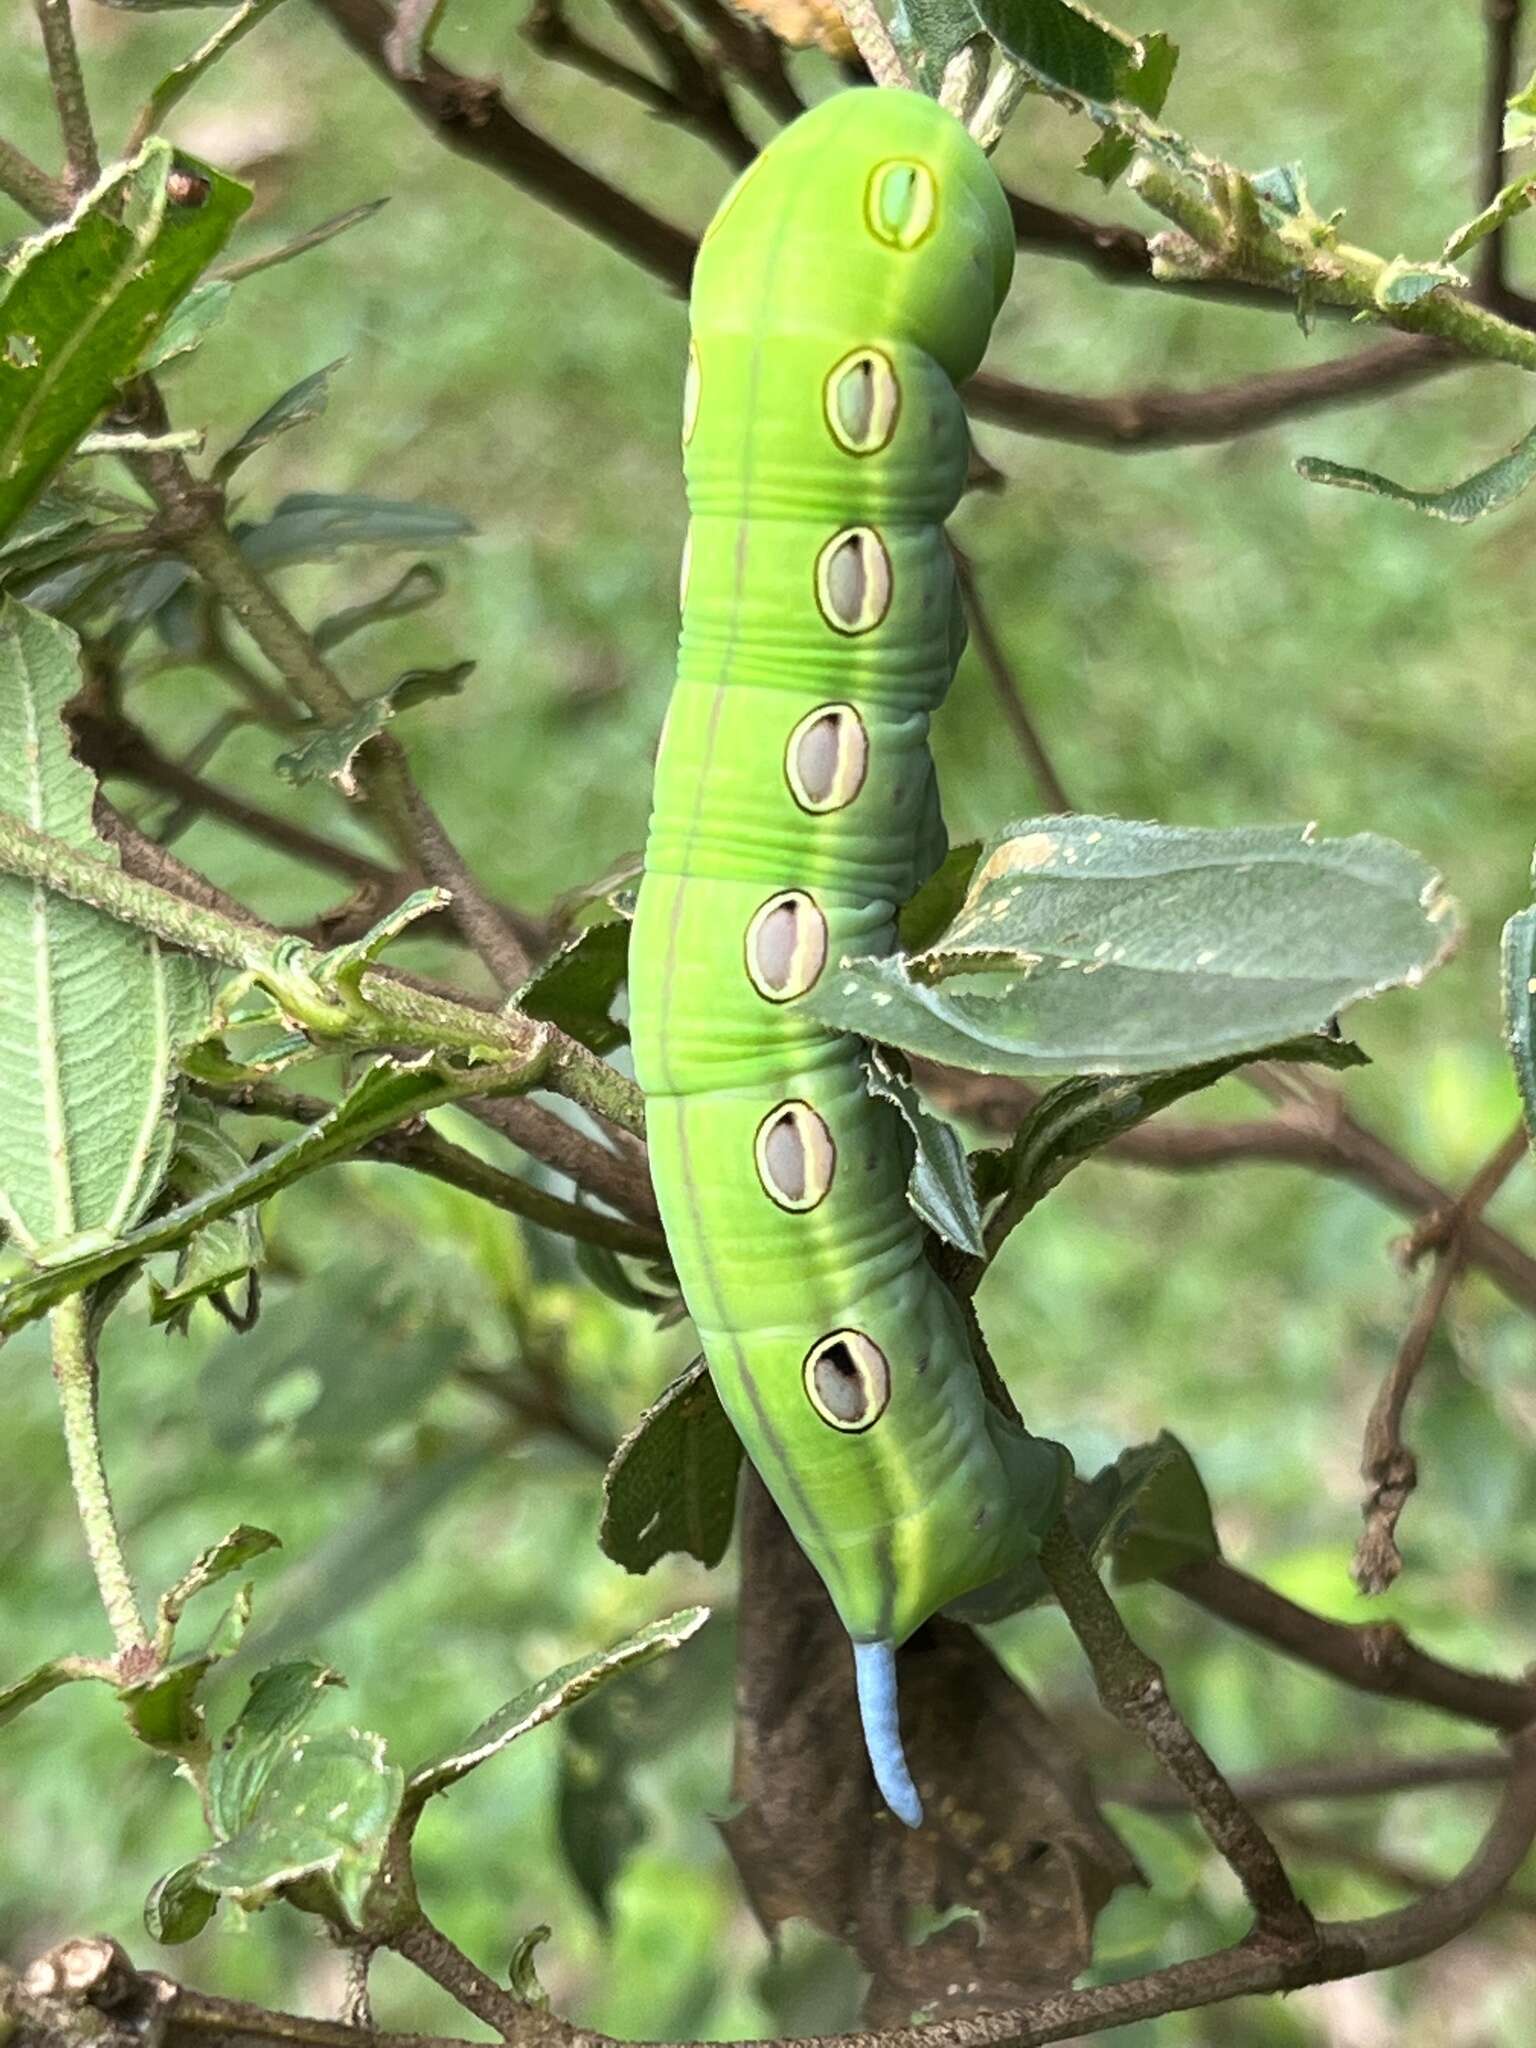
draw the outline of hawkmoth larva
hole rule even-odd
[[[905,1191],[907,1156],[896,1111],[866,1093],[858,1041],[817,1024],[798,1003],[846,955],[890,948],[896,910],[933,868],[943,846],[926,735],[964,639],[945,531],[966,479],[968,436],[956,386],[977,368],[1013,269],[1013,232],[1004,196],[984,155],[953,116],[913,92],[849,90],[794,122],[738,181],[706,234],[695,277],[683,431],[690,509],[679,670],[657,766],[653,817],[631,946],[632,1024],[658,1196],[680,1281],[723,1401],[752,1459],[825,1582],[853,1641],[867,1744],[882,1793],[902,1820],[922,1819],[896,1721],[894,1650],[928,1615],[1028,1561],[1061,1496],[1062,1454],[1008,1421],[984,1400],[958,1308],[930,1267]]]

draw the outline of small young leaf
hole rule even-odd
[[[150,1277],[150,1322],[186,1330],[194,1302],[209,1297],[237,1327],[249,1327],[255,1309],[256,1275],[264,1253],[259,1210],[254,1205],[207,1224],[182,1243],[171,1285],[166,1288]],[[245,1156],[221,1124],[216,1109],[195,1096],[182,1100],[176,1132],[176,1146],[167,1175],[168,1184],[184,1202],[209,1197],[246,1169]],[[244,1309],[237,1312],[224,1297],[244,1282],[247,1297]]]
[[[863,1063],[868,1093],[895,1106],[913,1140],[914,1152],[907,1190],[909,1204],[917,1215],[944,1240],[976,1258],[985,1256],[981,1216],[971,1182],[964,1145],[954,1128],[927,1108],[911,1084],[878,1047],[872,1047]]]
[[[357,753],[401,711],[434,698],[457,693],[477,664],[467,659],[444,669],[409,670],[384,690],[365,700],[352,716],[335,725],[322,725],[296,748],[278,757],[275,766],[285,778],[297,786],[323,776],[334,781],[347,796],[356,795],[357,786],[353,764]]]
[[[132,1227],[155,1195],[171,1153],[179,1055],[206,1015],[207,984],[200,966],[102,913],[16,878],[0,876],[0,988],[5,990],[7,1057],[0,1071],[0,1215],[23,1249],[35,1255],[89,1232],[115,1235]],[[9,598],[0,599],[0,809],[114,866],[119,856],[97,836],[92,818],[95,778],[74,756],[62,714],[81,686],[78,643],[72,632]]]
[[[618,1673],[679,1648],[701,1629],[710,1616],[708,1608],[692,1607],[652,1623],[605,1650],[595,1652],[562,1667],[515,1697],[478,1727],[468,1740],[418,1768],[411,1776],[406,1795],[407,1811],[418,1810],[429,1798],[451,1786],[525,1734],[556,1717]]]
[[[910,955],[924,950],[934,942],[958,913],[982,850],[980,841],[970,841],[951,848],[940,866],[906,903],[898,916],[898,941],[901,952]]]
[[[161,1632],[173,1632],[190,1600],[200,1593],[241,1568],[255,1558],[281,1546],[279,1539],[268,1530],[242,1523],[200,1554],[182,1577],[162,1595],[157,1605],[157,1619]]]
[[[619,1444],[605,1474],[599,1544],[605,1555],[634,1574],[646,1573],[663,1555],[682,1551],[711,1569],[719,1563],[731,1537],[742,1449],[701,1357],[668,1386]]]
[[[552,1930],[548,1924],[540,1924],[528,1930],[515,1945],[508,1967],[508,1985],[514,1996],[527,2005],[543,2010],[549,2008],[549,1997],[539,1980],[536,1961],[536,1950],[550,1939]]]
[[[197,1748],[203,1738],[204,1714],[196,1695],[215,1659],[205,1651],[174,1660],[146,1678],[121,1687],[118,1695],[133,1734],[150,1748],[182,1755]]]
[[[1117,1584],[1130,1585],[1165,1576],[1182,1565],[1220,1556],[1209,1499],[1193,1459],[1180,1441],[1165,1430],[1156,1441],[1167,1453],[1149,1472],[1129,1503],[1113,1541],[1113,1572]]]
[[[625,921],[615,918],[591,924],[535,972],[517,995],[518,1007],[527,1015],[554,1023],[601,1055],[628,1040],[628,1030],[610,1015],[627,970],[629,930]]]
[[[1451,262],[1536,203],[1536,178],[1526,177],[1506,184],[1486,208],[1455,231],[1447,241],[1443,254],[1445,262]]]
[[[159,373],[179,358],[195,352],[228,312],[233,286],[224,280],[212,279],[196,286],[173,311],[145,356],[143,367],[148,372]]]
[[[1502,981],[1505,1037],[1516,1076],[1528,1138],[1536,1148],[1536,907],[1528,907],[1510,918],[1504,928],[1502,942]]]
[[[221,246],[251,198],[246,187],[182,156],[156,137],[130,161],[111,167],[66,221],[20,243],[0,273],[0,534],[5,531],[140,364],[172,310]],[[196,199],[178,196],[189,187]]]
[[[343,356],[332,361],[288,389],[251,423],[214,465],[213,476],[216,481],[225,482],[244,461],[282,435],[319,417],[324,413],[329,395],[330,378],[348,359]]]
[[[144,1910],[145,1927],[152,1939],[170,1945],[189,1941],[203,1930],[217,1909],[217,1897],[197,1883],[196,1865],[188,1864],[172,1871],[158,1881],[149,1894]]]
[[[1504,151],[1510,151],[1536,143],[1536,73],[1527,85],[1506,103],[1502,140]]]
[[[269,1777],[285,1763],[291,1743],[324,1698],[327,1689],[344,1684],[339,1672],[306,1659],[270,1666],[251,1680],[248,1701],[222,1742],[211,1768],[208,1789],[215,1832],[223,1838],[237,1833],[254,1815]]]
[[[1510,504],[1522,494],[1536,476],[1536,428],[1531,429],[1508,454],[1454,486],[1431,492],[1410,489],[1374,472],[1336,464],[1320,458],[1302,457],[1295,461],[1296,472],[1306,480],[1360,491],[1399,502],[1427,515],[1457,524],[1471,523]]]
[[[1287,1038],[1328,1030],[1340,1008],[1398,985],[1415,986],[1448,955],[1456,934],[1455,910],[1433,871],[1408,850],[1369,834],[1331,841],[1286,827],[1214,830],[1075,816],[1025,820],[990,842],[957,918],[924,953],[848,959],[801,1000],[803,1008],[827,1024],[975,1071],[1020,1075],[1144,1074],[1260,1051]]]
[[[1375,303],[1385,310],[1400,310],[1417,304],[1436,290],[1444,288],[1463,290],[1468,288],[1469,280],[1447,263],[1437,264],[1413,263],[1400,256],[1387,265],[1376,285],[1374,295]]]
[[[0,1728],[4,1726],[28,1707],[66,1684],[89,1679],[113,1681],[110,1667],[85,1658],[66,1656],[50,1660],[9,1685],[0,1688]]]
[[[412,564],[392,586],[378,597],[340,611],[319,622],[312,635],[315,645],[323,651],[329,651],[357,632],[378,623],[406,616],[436,601],[446,589],[446,578],[435,565],[425,560]]]

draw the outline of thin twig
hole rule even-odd
[[[874,83],[878,87],[911,89],[913,84],[884,20],[871,0],[839,0],[840,11]]]
[[[784,46],[767,28],[733,9],[728,0],[679,0],[683,8],[712,41],[727,67],[750,87],[767,110],[783,122],[793,121],[804,108],[804,103],[786,69]]]
[[[538,2027],[535,2010],[487,1975],[424,1915],[414,1920],[391,1939],[388,1945],[454,1998],[457,2003],[510,2042],[528,2039],[542,2030]]]
[[[130,133],[125,153],[132,154],[161,126],[166,115],[198,84],[207,71],[258,25],[279,4],[279,0],[245,0],[214,31],[194,53],[164,76],[141,110]]]
[[[38,223],[48,224],[69,212],[70,200],[67,190],[9,142],[0,137],[0,190]]]
[[[1186,1564],[1161,1582],[1200,1607],[1314,1669],[1326,1673],[1357,1690],[1423,1705],[1512,1735],[1536,1724],[1536,1684],[1505,1679],[1449,1665],[1419,1649],[1396,1623],[1345,1624],[1315,1614],[1221,1559]]]
[[[1040,737],[1011,666],[980,595],[972,562],[960,549],[952,544],[958,582],[975,649],[990,679],[1004,715],[1028,764],[1046,808],[1053,813],[1068,813],[1074,808]]]
[[[87,1301],[77,1294],[54,1309],[49,1317],[53,1374],[58,1391],[71,1479],[78,1514],[101,1601],[117,1647],[120,1673],[126,1678],[145,1675],[134,1665],[152,1663],[149,1640],[125,1557],[103,1455],[98,1408],[98,1375]]]
[[[637,1159],[620,1156],[579,1130],[543,1104],[520,1098],[475,1099],[462,1105],[480,1121],[501,1134],[530,1155],[563,1174],[588,1193],[643,1224],[656,1226],[659,1217],[643,1154]]]
[[[73,200],[78,200],[96,181],[100,173],[100,162],[74,34],[70,0],[34,0],[66,156],[65,185]]]
[[[1231,1779],[1232,1790],[1249,1807],[1312,1801],[1349,1800],[1460,1785],[1503,1781],[1510,1767],[1508,1754],[1502,1750],[1457,1752],[1438,1757],[1384,1758],[1361,1764],[1335,1762],[1287,1766]],[[1153,1813],[1187,1811],[1188,1796],[1174,1783],[1160,1781],[1099,1787],[1100,1798]]]
[[[1174,1708],[1161,1671],[1131,1638],[1074,1531],[1063,1515],[1048,1530],[1041,1546],[1040,1564],[1091,1666],[1101,1701],[1120,1723],[1144,1740],[1168,1773],[1184,1789],[1207,1837],[1238,1877],[1256,1917],[1258,1934],[1304,1952],[1316,1936],[1312,1916],[1296,1895],[1272,1844]]]

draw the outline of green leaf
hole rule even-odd
[[[990,842],[956,920],[920,955],[847,959],[802,1001],[824,1023],[971,1070],[1012,1075],[1145,1074],[1263,1050],[1286,1039],[1329,1029],[1340,1008],[1398,985],[1415,986],[1447,956],[1456,935],[1455,910],[1434,872],[1410,851],[1371,834],[1326,841],[1288,827],[1213,830],[1075,816],[1024,821]]]
[[[1399,256],[1386,266],[1374,289],[1375,303],[1385,310],[1398,310],[1418,304],[1435,291],[1443,288],[1462,290],[1468,289],[1468,279],[1447,264],[1415,263]]]
[[[1528,1139],[1536,1147],[1536,907],[1529,907],[1513,915],[1505,925],[1502,940],[1502,983],[1505,1038],[1516,1077]]]
[[[699,1358],[646,1410],[618,1446],[604,1476],[599,1544],[605,1555],[634,1574],[646,1573],[663,1555],[684,1552],[711,1569],[721,1561],[732,1532],[742,1447],[715,1391],[704,1360]]]
[[[376,1062],[336,1107],[218,1189],[176,1207],[123,1236],[103,1243],[94,1240],[72,1253],[0,1287],[0,1336],[7,1335],[69,1296],[157,1252],[176,1249],[199,1229],[256,1203],[309,1172],[355,1152],[373,1136],[455,1098],[484,1090],[484,1075],[443,1071],[427,1061],[405,1066],[387,1059]]]
[[[203,1737],[204,1715],[196,1694],[216,1658],[205,1651],[171,1661],[148,1677],[120,1687],[119,1698],[132,1731],[139,1740],[152,1748],[183,1756],[197,1748]]]
[[[1536,178],[1525,177],[1506,184],[1487,207],[1455,231],[1447,241],[1443,253],[1446,262],[1451,262],[1536,203]]]
[[[1527,85],[1506,103],[1502,142],[1504,150],[1509,151],[1536,143],[1536,73]]]
[[[224,242],[251,197],[245,187],[174,152],[169,144],[155,137],[129,162],[111,167],[66,222],[22,242],[7,261],[0,287],[0,534],[5,531],[139,365],[169,314]]]
[[[300,256],[376,216],[389,202],[388,195],[348,208],[283,243],[221,265],[217,276],[232,283]]]
[[[451,900],[451,891],[432,885],[410,893],[375,922],[359,939],[326,952],[313,963],[312,972],[316,984],[323,989],[338,989],[360,996],[363,972],[380,957],[387,947],[414,923],[445,908]]]
[[[1127,87],[1141,63],[1137,41],[1069,0],[975,0],[975,14],[1006,55],[1042,83],[1101,104],[1132,96]]]
[[[339,1673],[328,1667],[304,1659],[269,1667],[251,1679],[248,1700],[215,1755],[209,1774],[210,1807],[215,1833],[224,1838],[238,1833],[256,1815],[264,1788],[289,1755],[293,1738],[302,1730],[330,1688],[345,1684]]]
[[[239,437],[214,465],[213,476],[216,481],[225,482],[246,459],[284,434],[317,419],[324,413],[329,395],[330,378],[348,359],[344,356],[332,361],[292,386],[274,401]]]
[[[182,1577],[162,1595],[157,1605],[158,1627],[167,1637],[173,1632],[192,1598],[242,1568],[250,1561],[281,1546],[279,1538],[271,1532],[252,1525],[240,1524],[200,1554]]]
[[[256,1277],[264,1252],[259,1209],[254,1206],[235,1211],[194,1232],[180,1247],[174,1276],[168,1288],[150,1277],[150,1321],[186,1331],[194,1302],[212,1296],[216,1303],[243,1282],[248,1296],[244,1312],[224,1311],[240,1327],[247,1326],[254,1309]],[[182,1100],[176,1132],[176,1149],[169,1167],[167,1183],[182,1200],[193,1201],[213,1195],[247,1167],[244,1155],[224,1128],[214,1108],[193,1095]]]
[[[628,1030],[611,1016],[612,1007],[626,976],[630,928],[621,918],[591,924],[535,972],[516,997],[518,1007],[529,1016],[554,1023],[601,1055],[628,1040]]]
[[[950,849],[943,862],[901,909],[898,919],[898,942],[901,951],[908,954],[922,951],[934,942],[958,913],[981,853],[981,841],[969,841]]]
[[[979,1259],[985,1255],[981,1215],[972,1186],[963,1142],[954,1128],[927,1108],[910,1082],[878,1047],[872,1047],[863,1063],[867,1092],[896,1108],[912,1138],[914,1149],[906,1196],[914,1212],[945,1241]]]
[[[48,1661],[11,1684],[0,1688],[0,1728],[4,1726],[28,1707],[67,1684],[88,1679],[111,1681],[111,1669],[88,1659],[66,1656]]]
[[[197,1884],[195,1866],[187,1865],[174,1870],[158,1881],[149,1894],[144,1910],[144,1924],[152,1939],[168,1945],[182,1943],[193,1938],[203,1930],[217,1909],[217,1898]]]
[[[146,371],[158,373],[179,358],[195,352],[228,311],[233,289],[230,283],[216,278],[194,287],[171,314],[147,353],[142,366]]]
[[[1294,467],[1305,480],[1358,490],[1407,505],[1431,517],[1459,524],[1469,523],[1500,510],[1520,496],[1536,476],[1536,428],[1531,429],[1508,454],[1452,487],[1428,492],[1410,489],[1374,472],[1341,465],[1315,457],[1298,457]]]
[[[446,577],[433,563],[420,561],[412,564],[392,586],[378,597],[340,611],[319,622],[312,634],[315,645],[323,651],[328,651],[356,633],[378,623],[406,616],[436,601],[446,589]]]
[[[1340,1071],[1368,1063],[1363,1052],[1347,1041],[1316,1035],[1305,1039],[1286,1041],[1255,1054],[1243,1054],[1172,1071],[1130,1078],[1078,1077],[1057,1085],[1036,1102],[1005,1149],[979,1153],[972,1162],[978,1196],[984,1201],[1007,1192],[1020,1215],[1029,1211],[1078,1164],[1109,1143],[1184,1098],[1213,1085],[1253,1059],[1315,1063]]]
[[[709,1609],[695,1606],[650,1624],[616,1644],[569,1663],[515,1697],[479,1726],[467,1740],[413,1771],[406,1795],[407,1811],[417,1810],[431,1797],[453,1785],[527,1733],[560,1715],[614,1676],[681,1647],[702,1628],[709,1617]]]
[[[537,1971],[536,1950],[551,1938],[552,1929],[548,1924],[540,1924],[528,1930],[516,1943],[508,1966],[508,1985],[513,1995],[527,2005],[543,2010],[549,2007],[549,1996],[540,1982]]]
[[[237,537],[250,563],[265,572],[299,562],[333,560],[343,548],[355,546],[442,546],[475,533],[474,524],[458,512],[429,505],[388,500],[361,494],[297,493],[281,499],[268,522],[238,530]]]
[[[1164,33],[1159,32],[1141,38],[1141,63],[1125,81],[1125,96],[1135,106],[1154,118],[1161,113],[1178,62],[1179,50]],[[1136,139],[1123,128],[1112,128],[1103,133],[1086,154],[1080,166],[1084,174],[1093,176],[1108,190],[1130,164],[1136,149]]]
[[[24,1250],[36,1255],[90,1232],[122,1233],[135,1223],[156,1194],[172,1150],[179,1054],[206,1016],[207,984],[198,965],[102,913],[17,878],[0,876],[0,1009],[4,1015],[4,1056],[0,1063],[0,1214]],[[111,865],[119,858],[96,834],[92,820],[95,779],[73,756],[62,713],[81,685],[77,640],[69,630],[7,598],[0,601],[0,810]]]
[[[896,0],[889,21],[892,38],[910,76],[932,97],[936,97],[949,61],[978,36],[979,26],[971,0]]]
[[[367,1895],[382,1861],[404,1788],[403,1772],[389,1762],[383,1737],[354,1728],[290,1736],[271,1766],[239,1832],[203,1853],[187,1870],[187,1881],[253,1910],[265,1904],[286,1887],[311,1877],[324,1876],[354,1927],[362,1927],[366,1919]]]
[[[1146,1473],[1119,1522],[1113,1541],[1113,1574],[1117,1585],[1129,1585],[1163,1577],[1186,1564],[1219,1557],[1220,1549],[1206,1490],[1191,1456],[1180,1440],[1165,1430],[1151,1448],[1164,1450],[1165,1455]]]
[[[296,748],[278,757],[275,766],[286,779],[297,785],[323,777],[334,780],[347,796],[357,794],[353,763],[358,752],[403,710],[430,699],[457,693],[477,665],[470,659],[442,669],[408,670],[384,690],[365,700],[350,717],[334,725],[321,725]]]

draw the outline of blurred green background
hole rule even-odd
[[[851,2023],[858,1979],[810,1934],[770,1959],[712,1822],[728,1807],[731,1568],[625,1577],[595,1550],[599,1465],[571,1442],[513,1431],[463,1368],[557,1366],[592,1432],[617,1434],[691,1354],[686,1328],[660,1332],[592,1290],[563,1246],[395,1169],[351,1167],[300,1185],[272,1207],[266,1317],[243,1339],[200,1310],[187,1340],[152,1333],[134,1304],[113,1321],[105,1352],[107,1436],[136,1568],[153,1588],[237,1520],[275,1528],[286,1548],[261,1568],[253,1653],[318,1653],[348,1675],[344,1714],[382,1732],[409,1765],[549,1667],[697,1596],[719,1609],[705,1635],[603,1714],[539,1733],[434,1809],[420,1836],[423,1895],[439,1922],[493,1971],[534,1923],[554,1926],[540,1969],[561,2011],[617,2033],[715,2036]],[[675,450],[685,309],[624,260],[432,140],[303,3],[291,0],[178,111],[169,132],[257,187],[237,254],[273,245],[347,205],[388,194],[383,215],[316,253],[240,284],[229,317],[168,385],[175,417],[224,443],[296,379],[344,354],[326,417],[257,457],[239,479],[253,514],[292,490],[366,491],[459,507],[479,530],[451,556],[445,601],[346,650],[348,679],[374,689],[408,665],[479,661],[464,695],[414,711],[401,728],[423,784],[486,885],[535,913],[639,846],[669,669],[683,504]],[[1516,372],[1487,367],[1220,447],[1119,455],[981,429],[1007,488],[966,502],[957,523],[1067,787],[1080,807],[1201,824],[1295,820],[1393,834],[1442,867],[1468,918],[1462,954],[1418,995],[1395,995],[1354,1020],[1375,1066],[1346,1080],[1350,1103],[1436,1177],[1464,1179],[1505,1134],[1517,1106],[1498,1040],[1497,931],[1526,895],[1536,811],[1536,582],[1527,566],[1536,501],[1467,531],[1299,482],[1291,458],[1309,452],[1441,484],[1505,450],[1534,414]],[[1360,1424],[1415,1298],[1390,1253],[1403,1225],[1361,1193],[1284,1168],[1177,1179],[1095,1165],[1034,1214],[986,1285],[983,1315],[1024,1410],[1088,1467],[1166,1426],[1184,1437],[1210,1485],[1229,1556],[1330,1615],[1397,1619],[1446,1657],[1514,1671],[1529,1657],[1536,1588],[1532,1327],[1480,1279],[1460,1290],[1410,1415],[1423,1478],[1402,1525],[1408,1570],[1372,1604],[1351,1591]],[[1369,247],[1426,257],[1470,210],[1483,35],[1476,0],[1341,9],[1324,0],[1167,0],[1154,19],[1185,51],[1166,117],[1208,149],[1254,167],[1300,158],[1317,201]],[[61,1934],[100,1929],[206,1987],[315,2010],[334,2010],[339,1962],[296,1914],[224,1915],[190,1950],[155,1952],[138,1918],[150,1882],[203,1840],[192,1795],[128,1739],[105,1689],[74,1688],[29,1711],[0,1737],[0,1953],[24,1958]],[[1067,262],[1024,259],[990,364],[1033,382],[1098,393],[1136,382],[1194,387],[1363,345],[1337,320],[1304,339],[1284,306],[1246,311],[1101,283]],[[1128,2042],[1528,2047],[1536,1916],[1510,1909],[1433,1961],[1372,1981],[1126,2030]],[[1231,1770],[1473,1740],[1425,1711],[1361,1700],[1273,1660],[1154,1587],[1125,1602],[1205,1741]],[[0,1456],[0,1676],[103,1641],[67,1493],[44,1347],[31,1335],[8,1346]],[[461,73],[498,77],[529,121],[681,223],[703,225],[728,176],[705,146],[539,57],[497,0],[453,0],[436,47]],[[1140,1821],[1133,1842],[1155,1884],[1102,1922],[1100,1964],[1116,1971],[1194,1953],[1240,1928],[1232,1884],[1181,1825]],[[972,836],[1038,803],[973,656],[964,664],[937,741],[952,837]],[[80,7],[86,62],[106,138],[215,17]],[[1488,1796],[1464,1791],[1297,1813],[1368,1849],[1448,1871],[1476,1839]],[[1094,1711],[1060,1623],[1035,1614],[993,1633],[1020,1678],[1123,1779],[1136,1760]],[[199,822],[177,850],[275,920],[305,921],[338,899],[336,882]],[[1033,196],[1154,226],[1124,192],[1106,201],[1074,169],[1086,138],[1056,111],[1026,105],[1001,153],[1010,180]],[[263,804],[371,848],[339,796],[278,781],[272,736],[242,732],[209,771]],[[29,8],[0,24],[0,132],[52,162],[46,86]],[[224,700],[212,678],[169,668],[142,683],[131,708],[170,752],[191,743]],[[371,555],[289,575],[284,588],[306,617],[381,588],[399,566]],[[376,1969],[381,2022],[463,2033],[472,2023],[389,1958]],[[1301,1853],[1297,1867],[1318,1910],[1357,1914],[1404,1897],[1363,1871]],[[1522,1171],[1492,1213],[1517,1235],[1536,1226],[1536,1192]],[[1254,1098],[1230,1082],[1199,1113],[1253,1114]],[[838,82],[812,55],[795,66],[813,96]],[[113,792],[152,825],[164,809],[124,786]],[[600,7],[571,18],[625,47]]]

